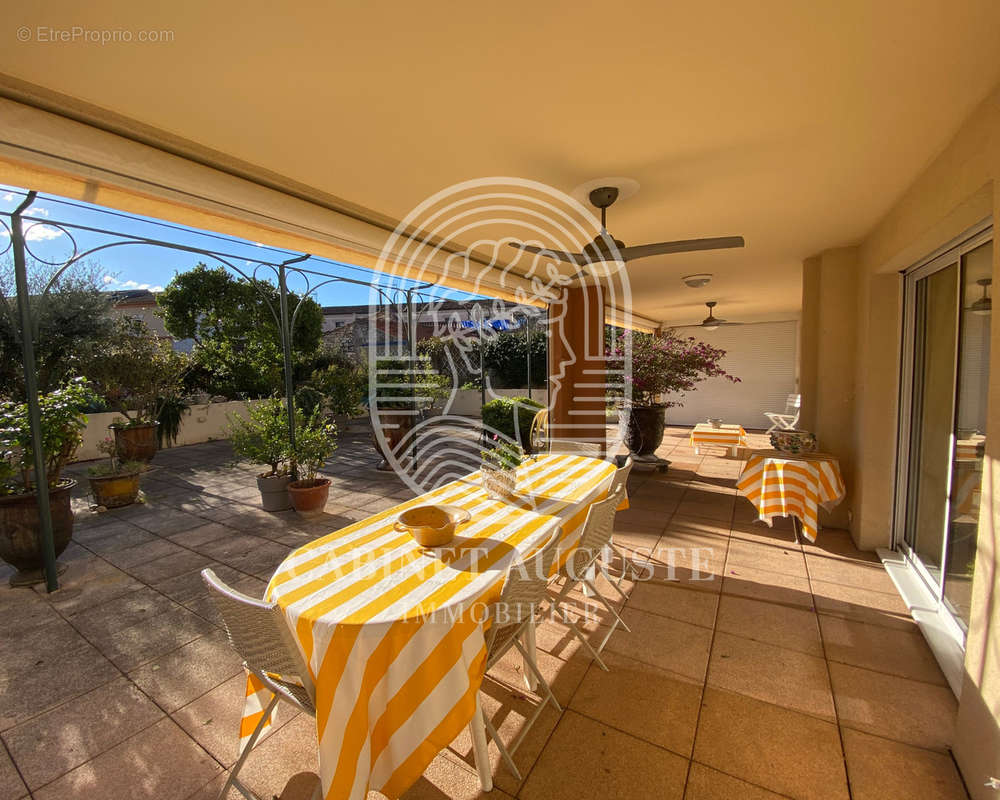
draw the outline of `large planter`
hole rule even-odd
[[[291,508],[291,500],[287,489],[292,477],[287,475],[278,475],[274,476],[257,476],[257,485],[260,492],[262,509],[271,512],[285,510]]]
[[[41,527],[36,495],[31,494],[0,497],[0,559],[17,568],[20,572],[11,579],[12,583],[30,582],[27,573],[43,570],[44,562],[40,532]],[[69,480],[49,491],[55,553],[57,558],[66,548],[72,538],[73,516],[71,508],[71,491],[77,482]]]
[[[377,416],[378,423],[382,425],[382,431],[387,447],[383,447],[374,428],[372,433],[373,443],[383,460],[376,468],[383,471],[392,470],[391,461],[392,454],[396,451],[399,444],[406,436],[415,424],[415,416],[411,414],[384,412],[380,412]]]
[[[623,434],[625,444],[634,455],[641,456],[652,455],[662,442],[665,428],[665,414],[666,408],[662,406],[641,406],[643,407],[619,408],[619,419]]]
[[[331,483],[329,479],[321,478],[309,480],[301,480],[290,482],[287,487],[287,492],[291,500],[292,505],[299,514],[307,515],[321,513],[325,507]]]
[[[137,425],[127,426],[112,425],[108,426],[113,430],[118,454],[121,461],[138,461],[149,464],[157,451],[157,433],[158,422]]]
[[[140,489],[140,471],[135,472],[105,476],[92,476],[88,478],[92,494],[96,505],[111,508],[121,507],[135,503]]]

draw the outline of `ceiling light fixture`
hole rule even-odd
[[[689,288],[701,288],[707,285],[712,280],[713,274],[696,274],[685,276],[681,279]]]
[[[992,301],[988,294],[988,288],[993,281],[989,278],[978,279],[977,284],[983,287],[983,296],[971,304],[970,309],[974,314],[983,316],[991,314],[992,306]]]
[[[701,323],[701,327],[706,330],[711,331],[717,330],[723,321],[714,317],[714,308],[718,302],[714,301],[710,301],[705,303],[709,310],[709,316]]]

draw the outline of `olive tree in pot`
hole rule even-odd
[[[337,448],[337,429],[318,408],[308,416],[300,409],[296,409],[295,443],[291,451],[292,473],[298,478],[288,484],[288,491],[293,506],[298,513],[306,516],[322,512],[329,495],[330,479],[318,476],[318,472]]]
[[[44,561],[34,468],[34,458],[27,404],[4,400],[0,405],[0,558],[18,569],[10,583],[39,582]],[[71,508],[71,491],[77,482],[60,477],[62,470],[78,448],[86,422],[84,410],[98,400],[82,377],[70,381],[62,387],[39,397],[43,455],[49,492],[55,553],[58,558],[72,538],[73,516]]]
[[[149,463],[157,451],[159,417],[164,406],[180,393],[182,377],[188,366],[188,357],[174,351],[169,340],[158,338],[139,318],[123,317],[115,321],[115,333],[108,348],[94,359],[88,370],[94,384],[112,407],[123,415],[124,419],[115,421],[110,427],[113,431],[118,452],[123,460]]]
[[[662,397],[692,390],[699,382],[712,377],[720,377],[732,382],[741,380],[727,373],[720,365],[726,351],[690,337],[680,337],[675,332],[668,330],[658,335],[627,331],[607,343],[606,352],[608,360],[625,362],[627,351],[631,347],[631,369],[628,375],[610,370],[609,382],[617,382],[617,391],[624,399],[619,405],[619,420],[627,447],[635,456],[650,456],[661,445],[664,433],[666,408],[681,406],[681,401]]]
[[[269,467],[268,471],[257,475],[257,485],[261,495],[262,508],[266,511],[279,511],[288,509],[291,504],[287,488],[291,479],[287,467],[290,456],[288,429],[288,419],[283,402],[276,398],[269,398],[249,405],[246,417],[238,415],[229,415],[228,437],[235,454],[238,458]]]
[[[107,437],[98,445],[98,449],[108,457],[108,461],[88,468],[88,478],[94,501],[99,510],[127,506],[137,501],[140,489],[140,476],[147,465],[138,461],[125,461],[120,458],[115,440],[111,437]]]

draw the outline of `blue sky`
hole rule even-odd
[[[27,231],[28,247],[38,258],[53,262],[63,262],[74,252],[70,235],[82,251],[116,240],[115,236],[69,227],[75,225],[169,242],[227,254],[239,269],[251,268],[256,260],[279,262],[301,254],[256,243],[125,213],[78,201],[40,194],[27,213],[39,221]],[[161,290],[178,272],[188,271],[200,261],[219,266],[204,256],[146,244],[135,244],[102,250],[87,260],[99,265],[104,285],[108,290],[135,289]],[[343,282],[320,287],[314,296],[321,305],[368,304],[370,292],[367,287]],[[314,257],[301,266],[367,283],[379,274],[363,268]],[[9,225],[9,215],[23,200],[26,190],[0,184],[0,221]],[[459,291],[438,289],[434,296],[461,299],[475,297]],[[9,232],[0,224],[0,251],[9,244]],[[383,282],[391,279],[391,285],[405,287],[413,283],[383,277]],[[292,291],[302,287],[297,276],[289,280]],[[56,221],[67,224],[66,232],[48,223]],[[9,251],[0,260],[6,264],[10,257]]]

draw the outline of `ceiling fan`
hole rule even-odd
[[[616,186],[594,188],[589,194],[590,203],[601,210],[601,230],[593,240],[583,248],[581,253],[573,253],[511,241],[510,245],[524,251],[542,255],[581,266],[596,262],[626,262],[652,256],[697,251],[745,247],[745,242],[742,236],[703,238],[646,244],[626,247],[623,241],[614,238],[606,229],[606,211],[618,198],[619,190]]]
[[[709,310],[709,315],[700,323],[700,327],[710,331],[718,329],[722,325],[739,325],[744,324],[739,322],[729,322],[724,319],[715,317],[714,314],[714,308],[717,304],[717,301],[709,301],[705,303]]]

